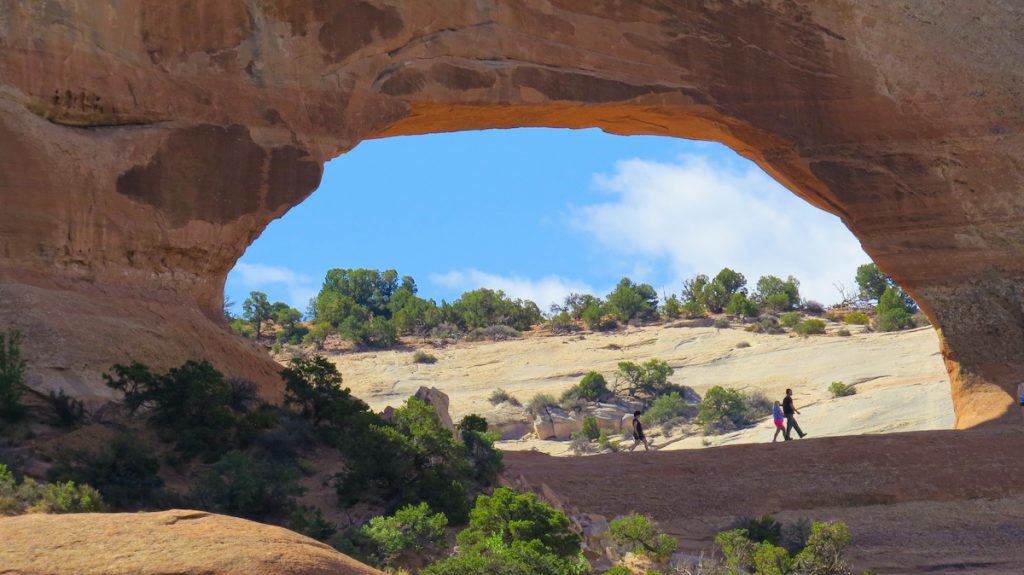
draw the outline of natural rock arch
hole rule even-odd
[[[842,218],[876,262],[911,291],[939,330],[960,428],[1012,416],[1010,391],[1024,372],[1023,232],[1022,85],[1024,46],[1017,36],[1023,11],[995,0],[966,3],[826,0],[448,0],[211,0],[118,2],[59,0],[42,3],[0,0],[0,321],[25,333],[33,388],[66,390],[97,401],[106,395],[98,374],[115,362],[135,358],[163,367],[197,356],[211,357],[225,371],[259,380],[270,398],[281,393],[269,358],[226,333],[219,321],[225,274],[267,223],[301,201],[317,186],[323,162],[372,137],[513,126],[598,127],[617,134],[654,134],[721,141],[754,161],[803,199]]]

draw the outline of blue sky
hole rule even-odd
[[[392,269],[416,279],[422,297],[452,300],[471,288],[490,287],[536,301],[544,309],[572,290],[605,295],[623,275],[654,285],[661,292],[678,292],[682,278],[730,267],[745,274],[751,287],[760,275],[797,276],[804,296],[827,304],[839,298],[834,282],[851,285],[856,266],[870,261],[842,222],[795,197],[750,162],[718,144],[659,137],[614,136],[593,130],[517,129],[439,134],[368,141],[327,164],[320,188],[307,200],[270,225],[242,257],[228,277],[226,292],[238,309],[250,290],[261,290],[304,311],[330,267]]]

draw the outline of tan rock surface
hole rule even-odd
[[[195,356],[208,356],[227,372],[256,379],[270,398],[281,394],[273,363],[234,340],[219,326],[223,285],[228,270],[267,223],[304,199],[318,185],[322,163],[368,138],[442,131],[522,126],[597,127],[616,134],[653,134],[721,141],[754,161],[802,198],[841,217],[880,266],[907,286],[938,327],[960,428],[1017,416],[1009,393],[1024,375],[1024,239],[1019,222],[1024,215],[1024,185],[1021,7],[1006,1],[705,0],[681,3],[574,0],[438,1],[190,0],[186,3],[58,0],[43,3],[0,0],[0,323],[24,330],[33,388],[65,387],[94,403],[108,396],[98,375],[113,363],[133,358],[164,368]]]
[[[566,337],[525,337],[512,341],[468,343],[430,350],[439,360],[431,365],[410,363],[408,351],[393,350],[331,356],[352,392],[377,410],[400,405],[423,385],[435,386],[450,397],[452,418],[457,420],[469,413],[488,414],[493,408],[487,399],[495,388],[502,388],[525,404],[537,392],[558,397],[591,369],[602,373],[612,386],[618,361],[642,362],[654,358],[666,360],[675,370],[669,381],[692,387],[702,395],[715,384],[764,394],[780,400],[788,386],[794,388],[802,426],[816,437],[952,428],[954,421],[949,386],[934,330],[925,328],[893,333],[862,333],[855,326],[851,337],[817,336],[807,338],[749,333],[740,329],[650,326],[618,332]],[[772,439],[771,421],[752,428],[716,437],[673,438],[667,449],[684,449],[723,444],[761,442]],[[500,443],[503,449],[538,450],[565,455],[566,446],[551,442],[509,441]],[[857,395],[833,400],[827,388],[835,380],[854,385]],[[580,429],[578,420],[557,435],[548,419],[543,419],[541,429],[545,437],[568,437],[569,432]],[[738,348],[743,341],[751,347]]]
[[[45,515],[35,514],[0,518],[0,573],[34,575],[151,575],[172,573],[183,575],[370,575],[382,573],[341,554],[324,544],[281,528],[230,517],[195,511],[174,510],[154,513]]]

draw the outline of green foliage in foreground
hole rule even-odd
[[[381,568],[393,568],[410,562],[402,556],[415,555],[421,558],[435,556],[446,548],[445,531],[449,520],[441,513],[433,513],[426,503],[415,505],[409,505],[398,510],[394,515],[386,517],[375,517],[360,529],[357,537],[364,541],[368,551],[368,561]]]
[[[568,575],[588,573],[589,568],[581,553],[581,539],[571,531],[568,517],[540,501],[532,494],[518,494],[509,488],[499,488],[490,496],[480,495],[470,515],[469,526],[456,536],[459,547],[458,555],[437,562],[421,572],[426,575]]]
[[[632,552],[638,554],[646,555],[656,562],[666,561],[676,550],[678,546],[678,540],[670,535],[657,531],[653,523],[648,517],[635,513],[619,518],[612,521],[609,526],[610,536],[614,542]]]
[[[15,421],[21,419],[25,412],[25,408],[20,402],[22,396],[27,389],[24,383],[24,376],[27,369],[27,364],[21,357],[20,347],[21,339],[19,332],[9,332],[0,336],[0,420]]]
[[[25,513],[81,513],[106,511],[106,507],[99,492],[88,485],[79,485],[72,482],[38,483],[30,478],[24,478],[19,482],[5,464],[0,464],[0,515],[15,515]]]
[[[778,547],[768,541],[753,541],[747,529],[736,529],[719,533],[715,539],[724,557],[724,563],[730,573],[754,573],[762,575],[849,575],[850,569],[843,556],[851,540],[848,527],[842,523],[816,523],[811,526],[811,533],[804,548],[794,555],[782,547]]]
[[[186,458],[201,454],[209,461],[213,461],[232,446],[238,417],[232,409],[232,387],[208,361],[190,361],[163,374],[155,373],[139,361],[128,365],[115,365],[112,369],[115,375],[103,374],[108,386],[124,393],[124,402],[133,411],[143,407],[148,408],[148,420],[164,433],[167,438],[175,441],[178,448]]]

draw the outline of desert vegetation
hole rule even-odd
[[[452,302],[420,298],[415,280],[394,270],[358,269],[333,269],[327,272],[321,291],[311,300],[305,314],[280,301],[271,303],[263,292],[254,291],[243,301],[241,317],[232,316],[226,300],[225,317],[234,332],[267,345],[276,353],[319,353],[329,341],[346,341],[354,349],[396,347],[403,340],[442,344],[456,341],[505,340],[532,331],[563,335],[586,331],[607,331],[625,326],[684,321],[710,321],[718,329],[741,327],[755,333],[817,335],[828,333],[825,319],[887,332],[928,323],[907,293],[872,263],[857,268],[857,290],[851,294],[843,291],[844,300],[835,311],[800,296],[800,282],[794,277],[761,276],[751,287],[743,274],[725,267],[712,278],[701,273],[683,281],[680,292],[660,297],[652,286],[623,277],[611,292],[602,297],[591,294],[572,293],[545,313],[533,301],[511,298],[502,291],[484,288],[468,291]]]

